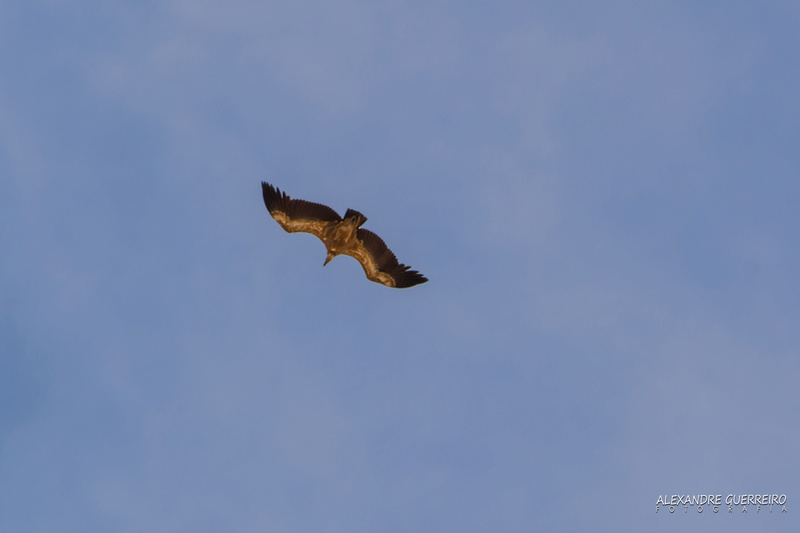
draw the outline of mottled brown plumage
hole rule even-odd
[[[407,288],[429,281],[423,275],[407,266],[399,263],[395,256],[379,236],[361,227],[367,219],[363,214],[351,209],[346,210],[344,218],[340,217],[336,211],[327,206],[302,200],[293,200],[285,193],[265,182],[261,182],[264,202],[270,214],[284,230],[291,233],[304,232],[317,236],[326,247],[327,253],[325,265],[338,255],[348,255],[355,258],[362,266],[368,279],[377,283],[396,288]]]

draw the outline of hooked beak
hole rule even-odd
[[[326,257],[325,261],[323,265],[324,266],[325,266],[332,260],[334,256],[333,255],[329,253]]]

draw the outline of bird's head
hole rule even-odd
[[[338,255],[335,251],[331,250],[328,250],[327,253],[325,261],[323,266],[327,265],[336,255]]]

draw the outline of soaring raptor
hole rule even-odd
[[[346,211],[344,218],[340,217],[337,212],[327,206],[302,200],[292,199],[285,193],[265,182],[261,182],[264,202],[270,214],[284,230],[290,233],[299,232],[309,233],[319,238],[326,247],[327,253],[324,266],[338,255],[348,255],[356,259],[362,266],[369,280],[394,288],[407,288],[429,281],[423,275],[407,266],[399,263],[395,256],[379,236],[361,227],[368,218],[351,208]]]

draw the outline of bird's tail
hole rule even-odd
[[[347,209],[344,218],[345,220],[350,219],[355,219],[356,227],[360,227],[362,225],[367,221],[367,217],[359,212],[352,209]]]

